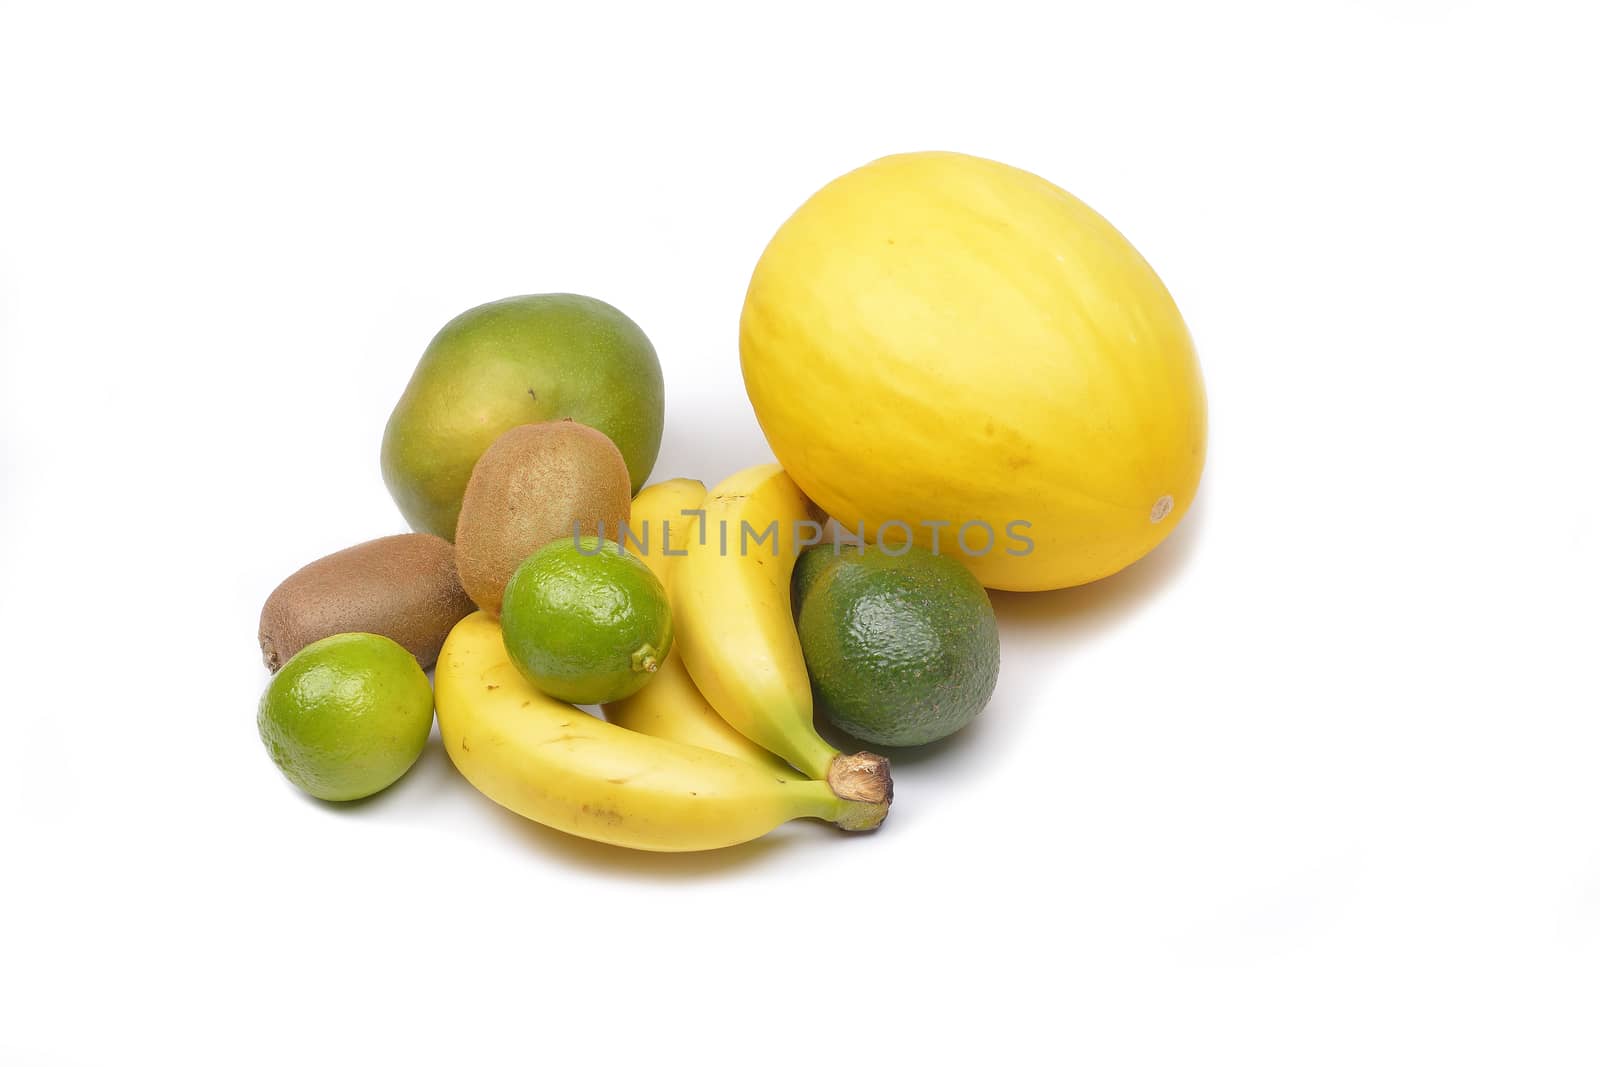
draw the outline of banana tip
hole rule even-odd
[[[889,762],[886,758],[870,752],[860,752],[852,755],[840,754],[834,758],[828,768],[827,781],[833,792],[842,799],[887,807],[893,800],[893,785]]]

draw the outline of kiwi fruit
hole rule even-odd
[[[500,435],[475,463],[465,491],[456,528],[456,563],[463,589],[484,612],[498,617],[504,588],[521,562],[547,543],[575,534],[615,538],[630,512],[631,484],[625,461],[615,444],[604,433],[570,419],[517,426]]]
[[[413,654],[424,669],[432,666],[451,627],[474,609],[461,587],[455,564],[455,550],[450,543],[432,534],[412,533],[379,538],[340,551],[305,566],[283,581],[267,599],[261,614],[258,637],[265,665],[273,672],[309,643],[340,633],[370,633],[390,638]]]

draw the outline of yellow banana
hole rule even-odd
[[[629,731],[588,715],[532,688],[507,659],[498,622],[478,611],[459,622],[447,638],[436,669],[435,702],[444,748],[459,771],[482,793],[511,811],[567,833],[623,846],[654,851],[692,851],[730,846],[759,837],[789,819],[812,817],[833,821],[847,829],[867,829],[879,824],[887,807],[841,799],[823,782],[783,781],[751,764],[723,754]]]
[[[782,781],[803,780],[803,776],[778,757],[740,734],[716,713],[692,681],[679,656],[673,652],[645,687],[624,700],[604,705],[607,720],[623,728],[654,737],[703,748],[739,759]]]
[[[687,525],[706,497],[706,486],[696,479],[678,478],[648,486],[639,492],[631,504],[628,522],[629,535],[619,539],[625,549],[645,562],[665,587],[670,587],[671,563],[680,556],[686,543]]]
[[[840,797],[872,803],[888,803],[893,797],[887,759],[867,752],[844,756],[816,733],[808,675],[790,607],[790,581],[804,533],[820,534],[815,510],[790,477],[776,464],[747,469],[721,483],[710,493],[684,547],[685,555],[674,561],[669,592],[676,631],[675,644],[692,679],[711,706],[735,729],[813,778],[826,780]]]
[[[751,762],[784,781],[799,776],[782,760],[736,731],[709,705],[689,677],[676,651],[672,650],[649,684],[628,698],[603,706],[608,720],[626,729],[716,751]],[[670,591],[675,556],[667,554],[682,552],[694,510],[701,507],[707,493],[703,482],[680,478],[652,485],[641,491],[632,503],[626,548],[644,561]]]

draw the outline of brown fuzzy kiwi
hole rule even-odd
[[[281,583],[267,599],[260,618],[259,639],[265,665],[273,672],[307,644],[335,634],[354,632],[373,633],[391,638],[411,652],[425,669],[433,665],[445,639],[454,624],[473,610],[473,604],[459,585],[453,546],[441,538],[421,532],[380,538],[339,551],[303,567]]]
[[[476,462],[466,488],[456,529],[456,561],[463,588],[484,612],[498,617],[504,588],[519,564],[544,545],[574,533],[601,534],[614,541],[631,508],[630,481],[624,459],[612,441],[600,432],[570,419],[518,426],[499,436]]]

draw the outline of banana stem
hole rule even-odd
[[[849,831],[868,831],[876,829],[883,821],[888,811],[889,803],[875,804],[840,800],[841,809],[833,820],[841,829]]]
[[[820,737],[810,725],[809,713],[802,719],[797,715],[793,722],[804,722],[771,739],[751,738],[772,750],[810,778],[824,781],[829,777],[831,766],[841,754]]]
[[[859,752],[853,755],[837,754],[828,766],[827,783],[836,796],[847,801],[855,801],[871,805],[882,805],[886,811],[893,798],[893,785],[888,759],[870,752]]]
[[[797,815],[821,819],[831,822],[848,831],[862,831],[876,829],[888,812],[889,802],[873,803],[840,798],[826,782],[808,780],[791,783],[790,788],[799,801]]]

